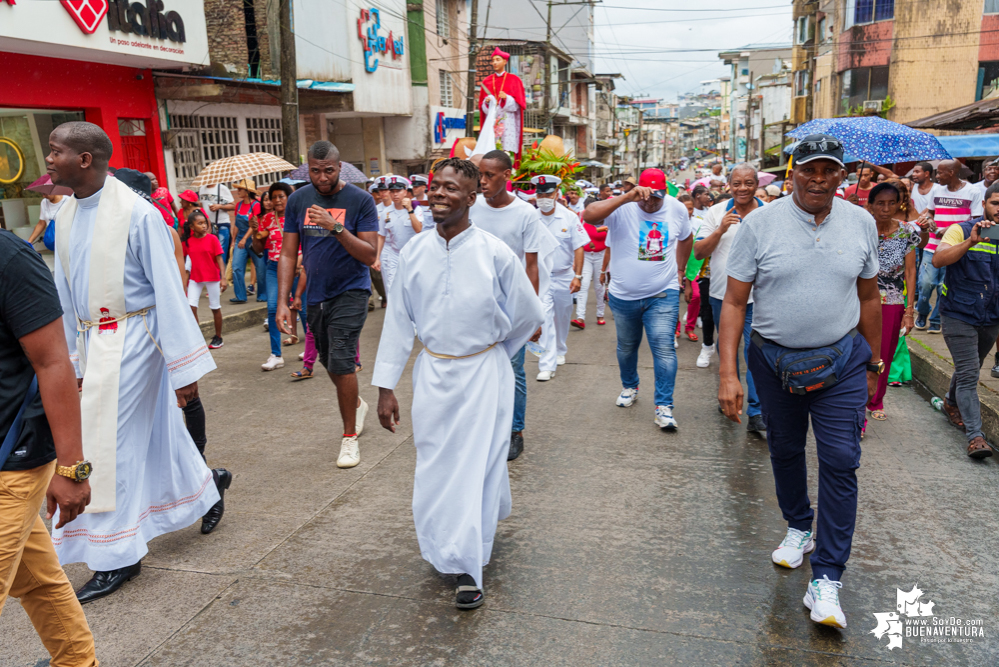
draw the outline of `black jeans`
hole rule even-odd
[[[702,323],[702,330],[701,341],[704,346],[710,346],[714,344],[714,338],[715,328],[712,308],[710,302],[710,277],[704,277],[697,280],[699,287],[701,296],[699,313]]]
[[[205,447],[207,442],[205,410],[201,401],[200,397],[196,397],[187,403],[183,410],[187,429],[203,458],[205,458]]]

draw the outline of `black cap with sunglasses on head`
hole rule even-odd
[[[795,166],[807,163],[817,159],[829,159],[845,167],[844,160],[844,152],[842,144],[837,138],[826,134],[813,134],[805,137],[796,144],[792,152],[793,163]]]

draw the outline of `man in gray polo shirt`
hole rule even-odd
[[[767,435],[778,501],[788,526],[786,537],[772,555],[772,562],[790,568],[800,567],[805,553],[812,551],[810,580],[804,600],[815,622],[845,629],[847,623],[838,599],[839,580],[849,557],[856,516],[860,440],[866,402],[874,392],[880,370],[881,300],[877,284],[878,258],[877,230],[872,216],[863,209],[834,196],[845,176],[842,145],[829,135],[809,135],[794,148],[793,194],[747,214],[734,240],[727,265],[728,283],[722,308],[719,341],[720,367],[719,402],[727,417],[738,422],[744,396],[737,372],[736,356],[751,288],[754,297],[753,338],[748,361],[768,428]],[[852,334],[853,348],[835,384],[799,394],[788,392],[759,347],[766,341],[799,351],[830,345]],[[809,419],[813,426],[819,462],[819,497],[823,500],[815,537],[812,528],[814,514],[808,499],[805,448]]]

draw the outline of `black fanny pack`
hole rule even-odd
[[[783,389],[797,395],[803,395],[833,386],[841,379],[847,363],[851,355],[857,330],[853,329],[839,341],[830,345],[814,348],[801,349],[785,347],[762,337],[756,330],[752,331],[751,337],[752,343],[758,347],[781,381]]]

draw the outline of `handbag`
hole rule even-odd
[[[43,238],[43,243],[46,248],[51,251],[55,251],[55,219],[53,218],[47,223]]]
[[[851,355],[857,330],[853,329],[837,342],[830,345],[814,348],[801,349],[785,347],[765,338],[753,329],[751,336],[752,343],[759,348],[768,364],[772,366],[782,384],[784,390],[797,395],[803,395],[833,386],[842,378],[845,367]]]
[[[27,392],[19,409],[0,447],[0,470],[3,467],[13,450],[21,434],[22,428],[23,416],[28,406],[33,400],[37,392],[37,376],[33,376]]]

